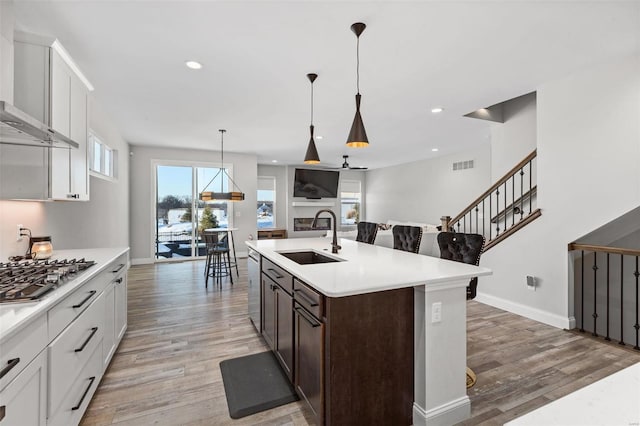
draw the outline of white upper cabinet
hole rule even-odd
[[[88,95],[90,86],[69,55],[58,41],[21,33],[17,33],[14,41],[15,59],[14,101],[15,106],[43,122],[56,131],[68,137],[78,144],[79,148],[50,148],[50,157],[48,198],[56,200],[89,200],[89,181],[87,153],[88,123]]]

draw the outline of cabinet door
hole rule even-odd
[[[19,375],[0,392],[0,424],[5,425],[36,426],[42,426],[46,425],[46,392],[47,388],[46,355],[46,351],[42,351]]]
[[[324,329],[324,324],[313,317],[301,307],[297,306],[294,312],[295,324],[295,338],[294,342],[295,352],[295,386],[298,393],[306,399],[316,417],[318,424],[322,424],[323,413],[322,406],[322,367],[323,349],[322,345]]]
[[[115,284],[111,283],[104,292],[104,303],[105,307],[104,312],[104,327],[103,350],[103,358],[104,370],[107,367],[112,357],[116,347],[115,306]]]
[[[127,307],[128,291],[126,274],[122,274],[124,275],[115,280],[115,318],[116,346],[122,338],[127,328]]]
[[[57,148],[53,149],[50,149],[51,161],[51,167],[50,171],[51,193],[50,197],[54,199],[65,200],[70,199],[71,191],[71,155],[72,149],[66,148]]]
[[[70,191],[73,195],[73,199],[84,200],[89,200],[89,194],[88,165],[87,154],[87,140],[88,136],[87,121],[87,91],[83,83],[73,74],[70,81],[70,138],[79,144],[79,148],[71,150],[70,169]]]
[[[282,288],[276,285],[275,295],[277,319],[276,320],[276,354],[279,358],[289,379],[293,380],[293,363],[294,359],[293,342],[293,298],[285,292]]]
[[[51,118],[51,127],[55,130],[68,137],[70,136],[70,104],[71,82],[71,71],[65,62],[55,50],[50,50],[51,54],[51,72],[50,76],[51,86],[50,110]]]
[[[261,276],[263,300],[262,301],[262,315],[263,331],[262,333],[265,340],[270,347],[275,350],[276,323],[275,289],[277,287],[271,280],[263,274]]]

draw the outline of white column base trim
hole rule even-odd
[[[518,303],[498,297],[478,292],[475,300],[481,303],[496,307],[536,321],[562,329],[571,329],[575,327],[575,317],[565,317],[546,311],[531,307]]]
[[[470,417],[471,409],[471,404],[468,395],[426,411],[414,402],[413,407],[413,426],[438,426],[440,425],[447,426],[466,420]]]

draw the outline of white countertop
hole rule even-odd
[[[423,285],[435,285],[492,274],[491,270],[486,268],[367,244],[345,239],[339,239],[339,243],[342,247],[338,254],[331,254],[331,240],[326,238],[292,238],[288,239],[254,240],[244,242],[249,246],[295,276],[325,295],[332,297],[339,297]],[[345,260],[341,262],[301,265],[279,254],[278,251],[304,251],[311,250],[327,256]]]
[[[619,425],[624,426],[640,424],[640,363],[637,363],[574,392],[507,423],[510,426],[532,426],[545,425],[578,426],[597,425],[606,426]]]
[[[47,294],[42,300],[32,302],[0,303],[0,342],[10,337],[19,330],[27,325],[60,301],[64,297],[106,268],[109,264],[122,254],[128,252],[129,248],[100,248],[98,249],[54,250],[52,259],[64,259],[83,258],[97,262],[93,266],[80,273],[73,279],[66,282],[58,288]]]

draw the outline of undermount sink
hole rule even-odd
[[[301,265],[313,264],[326,263],[339,262],[344,260],[338,259],[324,255],[314,251],[300,251],[298,252],[277,252],[281,255]]]

